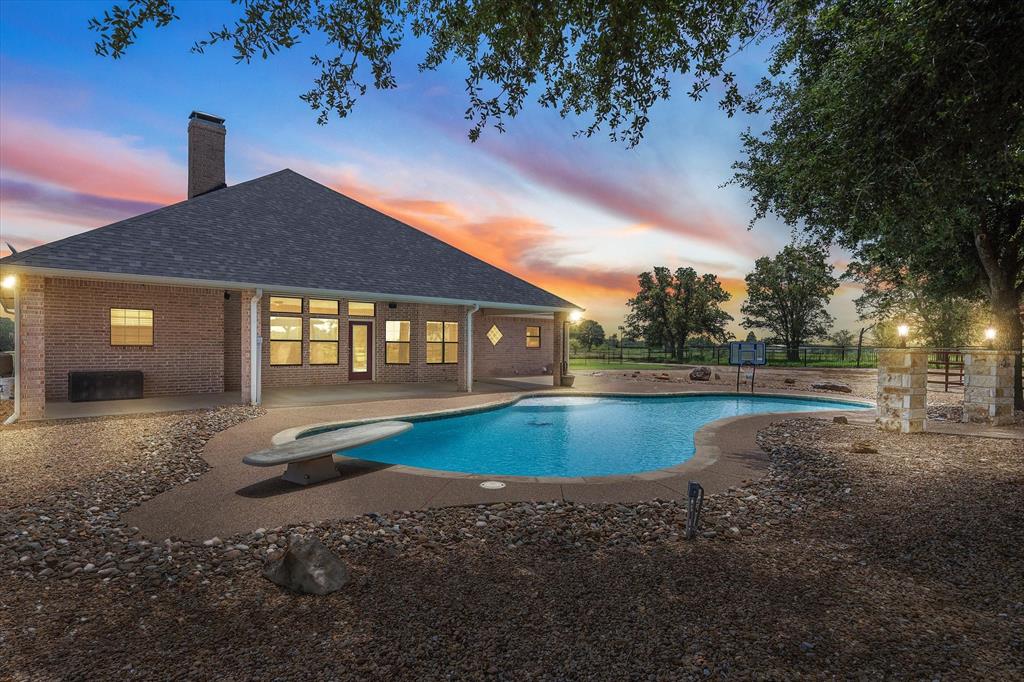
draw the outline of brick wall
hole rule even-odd
[[[23,275],[19,277],[19,295],[17,312],[20,317],[19,324],[19,345],[17,375],[20,388],[20,418],[27,420],[40,419],[44,418],[46,391],[45,318],[46,311],[45,300],[46,285],[43,277]]]
[[[239,391],[241,387],[241,296],[240,292],[230,292],[228,298],[224,300],[223,352],[224,358],[224,391]]]
[[[240,363],[240,389],[242,401],[246,403],[250,402],[252,398],[252,380],[251,363],[253,350],[252,345],[252,329],[251,302],[256,292],[252,290],[244,290],[239,292],[239,315],[240,319],[239,328]]]
[[[492,377],[533,376],[552,373],[552,319],[543,319],[523,317],[488,316],[477,313],[474,317],[474,374],[476,378]],[[541,330],[541,343],[539,348],[526,348],[526,326],[539,326]],[[486,335],[492,327],[496,325],[502,336],[498,344],[493,345]]]
[[[66,401],[68,372],[74,370],[142,370],[146,397],[187,393],[221,392],[224,387],[224,292],[220,290],[53,278],[45,278],[45,305],[46,399]],[[154,311],[154,342],[152,346],[111,346],[110,341],[110,311],[112,307],[150,309]]]

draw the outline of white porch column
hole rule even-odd
[[[240,364],[240,382],[242,403],[257,405],[261,402],[261,367],[262,359],[260,331],[261,327],[261,308],[262,290],[243,290],[241,294],[240,309],[241,320],[240,327],[241,343]]]
[[[473,380],[473,347],[474,343],[473,316],[479,309],[479,305],[465,307],[464,333],[459,342],[458,357],[459,367],[457,391],[462,392],[472,392]]]

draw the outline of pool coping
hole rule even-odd
[[[779,391],[742,393],[723,391],[677,391],[650,393],[615,391],[586,391],[554,394],[549,391],[540,390],[520,393],[479,405],[368,418],[314,423],[282,430],[272,437],[272,445],[279,445],[296,440],[302,433],[324,427],[344,428],[382,421],[394,420],[453,417],[500,409],[529,398],[540,397],[627,397],[650,398],[712,396],[744,397],[748,396],[801,399],[810,399],[838,404],[836,410],[823,410],[819,413],[844,412],[843,405],[855,404],[865,407],[876,407],[876,402],[857,397],[841,397],[791,391]],[[397,464],[384,463],[391,472],[436,478],[503,481],[513,483],[580,484],[610,484],[637,481],[654,481],[699,471],[715,463],[722,454],[715,442],[719,430],[741,420],[769,415],[784,419],[807,415],[807,412],[779,412],[775,413],[759,413],[722,418],[706,423],[694,433],[694,454],[686,460],[672,466],[640,473],[584,477],[520,476],[473,474]],[[361,458],[334,454],[335,461],[372,462]]]

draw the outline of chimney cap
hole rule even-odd
[[[189,120],[201,120],[219,125],[223,125],[226,119],[214,115],[194,110],[189,116]]]

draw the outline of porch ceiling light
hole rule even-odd
[[[486,336],[495,347],[501,339],[503,335],[497,327],[496,325],[492,325]]]
[[[4,289],[13,289],[17,283],[17,279],[15,275],[11,274],[4,277],[0,282],[0,286]]]
[[[572,324],[578,322],[582,319],[582,312],[578,310],[574,310],[570,313],[569,320]]]

